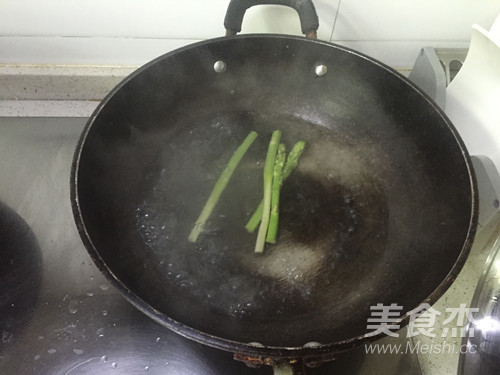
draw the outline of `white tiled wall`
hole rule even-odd
[[[223,20],[229,0],[4,0],[0,0],[0,63],[97,64],[130,65],[140,65],[159,55],[178,47],[195,41],[224,35]],[[488,28],[500,10],[500,0],[314,0],[320,20],[319,38],[343,44],[375,57],[395,67],[411,67],[420,48],[425,45],[433,45],[439,47],[467,47],[472,23],[477,23]],[[246,14],[243,25],[243,33],[266,32],[300,34],[300,26],[296,12],[287,7],[266,5],[252,8]]]

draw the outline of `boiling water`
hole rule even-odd
[[[387,209],[378,178],[373,170],[374,160],[370,155],[383,155],[377,147],[368,142],[353,142],[349,132],[338,134],[332,129],[309,123],[296,116],[272,115],[264,120],[254,113],[218,115],[208,123],[200,123],[190,129],[164,141],[164,146],[158,156],[157,171],[144,185],[145,199],[137,205],[135,218],[136,228],[145,245],[144,250],[154,261],[153,267],[163,276],[170,290],[170,296],[182,296],[201,311],[208,311],[212,314],[257,321],[282,315],[300,316],[324,299],[325,289],[334,290],[350,270],[338,266],[343,262],[352,262],[368,245],[376,248],[377,243],[385,238]],[[262,173],[270,135],[274,129],[281,129],[288,152],[296,141],[306,140],[306,148],[297,168],[282,187],[279,233],[276,245],[267,245],[263,254],[254,254],[257,233],[248,233],[244,226],[262,198]],[[221,172],[234,151],[251,130],[257,130],[259,136],[240,163],[196,244],[188,242],[187,237]],[[236,126],[241,122],[239,116],[245,117],[245,126]],[[378,239],[370,235],[376,232]]]

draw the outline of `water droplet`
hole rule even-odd
[[[114,361],[111,365],[112,368],[117,368],[118,364],[115,362]]]
[[[104,310],[100,313],[104,316],[107,316],[108,315],[108,311],[106,310]]]
[[[50,354],[52,354],[56,353],[57,350],[52,348],[46,351]]]
[[[82,353],[85,352],[81,349],[73,349],[73,352],[78,355],[84,354]]]
[[[97,329],[96,333],[98,336],[99,337],[103,337],[104,335],[104,328],[101,328]]]
[[[107,362],[108,358],[108,357],[104,355],[105,356],[102,356],[100,360],[102,361],[100,362]]]
[[[158,337],[157,337],[155,341],[156,341],[156,343],[160,342],[160,339],[162,338]]]
[[[149,371],[149,366],[145,366],[144,369],[145,371]]]
[[[34,360],[38,360],[42,357],[41,356],[37,354],[37,355],[34,356]]]
[[[94,296],[94,292],[87,292],[86,295],[90,297]]]
[[[104,284],[100,284],[99,287],[101,290],[105,291],[109,289],[109,285],[106,283],[102,283]]]

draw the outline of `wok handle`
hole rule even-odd
[[[287,363],[279,365],[273,365],[273,375],[306,375],[305,367],[302,361],[300,361],[293,364]]]
[[[287,359],[275,359],[271,357],[257,357],[245,355],[246,354],[234,353],[234,360],[240,361],[244,363],[249,367],[253,368],[257,368],[261,366],[272,366],[273,370],[273,375],[306,375],[305,362],[301,359],[295,359],[291,358]]]
[[[256,5],[281,5],[288,6],[296,10],[299,16],[301,25],[302,33],[308,38],[315,39],[317,35],[317,30],[319,26],[319,20],[312,0],[231,0],[226,13],[224,21],[224,25],[226,29],[226,36],[234,35],[241,31],[242,24],[244,15],[247,9]]]

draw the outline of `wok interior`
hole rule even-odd
[[[473,215],[472,184],[463,151],[445,120],[423,97],[398,76],[361,57],[331,45],[294,38],[248,37],[219,40],[199,45],[161,58],[135,75],[110,96],[93,119],[82,147],[77,173],[77,192],[82,220],[94,247],[90,249],[128,289],[166,316],[208,334],[243,343],[254,342],[281,347],[297,347],[309,342],[336,343],[366,334],[371,305],[398,303],[408,312],[429,297],[450,273],[466,245]],[[263,255],[253,254],[256,235],[247,233],[243,227],[262,197],[262,169],[269,137],[273,129],[282,129],[284,142],[289,149],[298,139],[308,144],[297,168],[283,186],[278,244],[267,246]],[[188,243],[187,237],[214,184],[231,155],[252,129],[260,134],[237,169],[197,244]],[[314,76],[314,66],[320,62],[329,68],[325,77]],[[214,72],[213,63],[222,59],[228,68],[222,73]]]

